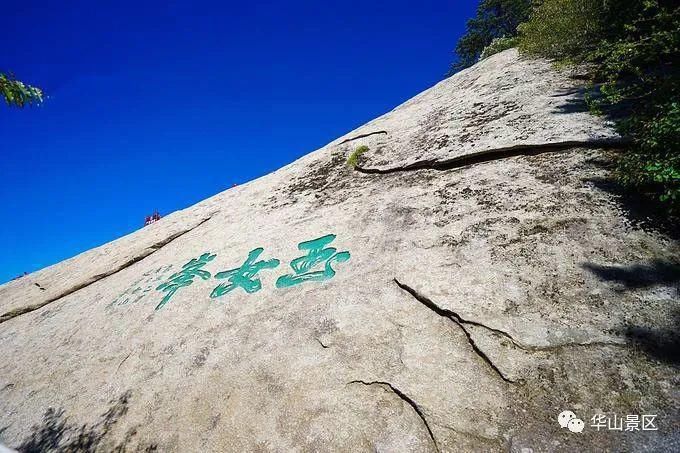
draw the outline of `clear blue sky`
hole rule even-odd
[[[13,71],[18,78],[42,87],[50,97],[42,106],[22,110],[0,107],[0,283],[54,263],[138,229],[154,208],[164,214],[186,207],[232,186],[271,172],[390,109],[442,79],[454,57],[452,51],[478,1],[287,1],[265,2],[141,1],[63,1],[45,2],[27,1],[3,2],[2,13],[0,71]]]

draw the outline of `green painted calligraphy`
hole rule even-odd
[[[138,303],[144,296],[155,288],[158,283],[157,282],[164,280],[164,276],[172,267],[172,265],[165,265],[154,270],[150,270],[146,272],[127,289],[122,293],[112,302],[107,307]]]
[[[250,252],[247,259],[241,267],[215,274],[215,279],[228,279],[229,284],[220,284],[211,292],[210,298],[216,298],[222,296],[237,288],[242,288],[248,293],[253,293],[261,290],[261,281],[255,277],[258,272],[265,269],[272,269],[277,267],[281,262],[277,259],[271,259],[267,261],[260,261],[256,262],[256,260],[264,250],[263,248],[256,248]]]
[[[282,276],[277,279],[276,288],[284,288],[294,286],[309,281],[324,281],[332,278],[336,273],[332,266],[335,261],[337,263],[349,261],[350,255],[349,251],[337,252],[336,248],[331,247],[325,248],[337,237],[333,233],[314,240],[299,243],[298,249],[307,252],[307,255],[293,259],[290,264],[295,273]],[[323,270],[312,271],[312,269],[325,261]]]
[[[166,293],[161,302],[157,305],[156,310],[161,309],[180,288],[189,286],[193,283],[193,279],[197,276],[204,280],[210,279],[210,272],[200,269],[217,256],[208,252],[202,255],[197,259],[193,259],[184,265],[180,271],[170,276],[169,280],[155,288]]]

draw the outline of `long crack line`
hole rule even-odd
[[[173,241],[201,226],[212,218],[212,215],[189,229],[177,233],[146,248],[141,254],[106,272],[94,276],[84,282],[74,286],[57,295],[39,303],[17,308],[0,315],[0,324],[21,315],[37,310],[49,304],[74,293],[101,280],[117,273],[148,257]]]
[[[390,383],[383,381],[371,381],[369,382],[361,380],[354,380],[347,383],[350,384],[360,384],[368,386],[374,385],[378,385],[382,387],[387,387],[396,395],[405,402],[411,406],[423,423],[434,445],[436,451],[440,453],[440,450],[436,440],[428,422],[424,414],[416,402]]]
[[[384,130],[379,130],[381,131],[377,131],[363,134],[343,140],[342,142],[338,143],[338,146],[352,141],[378,134],[388,134],[388,132]]]
[[[395,278],[394,281],[399,287],[413,296],[417,300],[440,316],[445,317],[449,319],[459,326],[467,338],[468,342],[475,353],[505,382],[510,383],[515,383],[517,382],[507,377],[479,347],[474,340],[465,325],[465,324],[457,314],[449,310],[443,309],[426,297],[421,295],[412,288],[400,282]]]
[[[518,340],[507,332],[476,321],[466,319],[452,310],[441,308],[431,300],[417,293],[416,290],[394,279],[395,283],[403,289],[413,295],[418,300],[432,310],[445,317],[453,317],[457,322],[483,328],[491,332],[501,335],[510,341],[515,347],[528,352],[547,352],[574,347],[626,347],[627,343],[623,342],[607,341],[577,342],[568,342],[547,346],[528,345]],[[414,293],[418,295],[417,298]]]
[[[354,169],[359,172],[367,174],[385,174],[426,169],[444,171],[517,156],[531,156],[546,153],[567,150],[573,148],[604,149],[619,148],[625,146],[631,142],[626,137],[616,139],[603,139],[586,142],[580,141],[568,141],[546,144],[524,145],[516,145],[482,151],[442,161],[430,160],[419,161],[405,166],[384,169],[376,168],[367,168],[356,165]]]

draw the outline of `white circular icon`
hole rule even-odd
[[[579,433],[583,431],[584,427],[584,422],[580,419],[576,418],[572,418],[568,423],[568,428],[571,432],[575,433]]]
[[[562,412],[558,415],[558,421],[560,425],[562,428],[566,428],[568,425],[570,420],[575,419],[576,419],[576,415],[572,412],[567,410]]]

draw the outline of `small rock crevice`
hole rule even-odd
[[[435,422],[434,424],[441,429],[445,429],[453,433],[458,436],[462,436],[468,438],[473,439],[483,444],[492,444],[495,446],[501,447],[504,451],[510,451],[510,448],[503,448],[506,443],[503,438],[487,437],[473,432],[460,430],[451,426],[443,425]]]
[[[132,353],[130,352],[120,361],[116,369],[116,373],[118,372],[125,361],[129,358]]]
[[[352,141],[367,137],[374,135],[383,134],[388,134],[388,132],[383,130],[379,130],[381,131],[377,131],[363,134],[343,140],[342,142],[338,143],[338,146]]]
[[[103,279],[119,272],[146,258],[170,243],[175,240],[201,226],[212,218],[212,216],[203,220],[194,226],[186,230],[181,231],[153,244],[145,249],[138,255],[134,257],[122,264],[103,273],[94,276],[81,283],[70,288],[55,296],[36,304],[20,307],[0,315],[0,324],[21,315],[37,310],[49,304],[74,293]]]
[[[477,152],[442,161],[432,160],[423,160],[404,166],[384,169],[376,168],[367,168],[359,166],[353,167],[356,171],[367,174],[385,174],[417,170],[426,169],[444,171],[517,156],[531,156],[540,154],[567,150],[573,148],[604,149],[621,148],[627,145],[630,141],[625,138],[586,141],[568,141],[544,144],[526,145],[516,145]]]
[[[347,383],[350,384],[361,384],[367,386],[377,385],[392,392],[409,405],[416,413],[423,423],[434,445],[436,451],[440,452],[437,442],[426,418],[422,410],[414,400],[390,383],[383,381],[373,381],[354,380]]]

